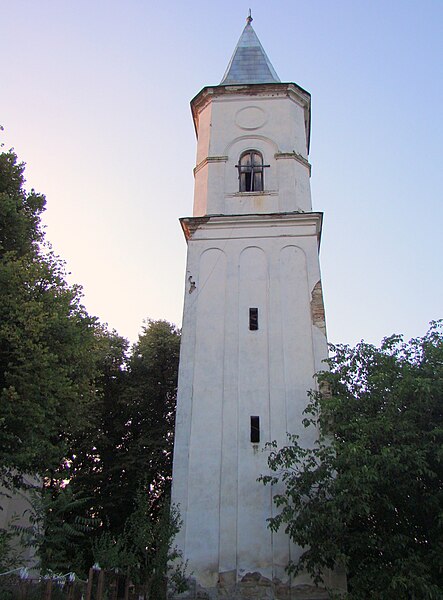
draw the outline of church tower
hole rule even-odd
[[[303,411],[307,403],[307,391],[315,387],[314,373],[324,367],[327,345],[318,255],[323,213],[312,212],[310,189],[309,139],[310,133],[310,94],[294,83],[281,83],[254,31],[249,18],[220,85],[202,89],[191,102],[197,141],[193,216],[180,219],[188,249],[175,437],[172,501],[179,505],[183,526],[176,540],[198,585],[206,589],[239,584],[253,576],[294,586],[310,584],[308,577],[289,582],[284,567],[302,551],[290,543],[284,532],[273,533],[268,529],[266,519],[276,512],[271,496],[279,491],[256,481],[259,476],[268,472],[265,442],[276,440],[280,448],[287,440],[287,432],[300,434],[303,444],[313,444],[312,433],[302,426]]]

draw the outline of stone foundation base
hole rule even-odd
[[[189,580],[189,590],[182,594],[170,596],[170,600],[288,600],[327,600],[330,596],[326,590],[309,584],[303,584],[291,586],[275,579],[271,581],[257,572],[246,574],[239,583],[229,573],[221,574],[219,582],[215,588],[205,589],[200,586],[193,580]]]

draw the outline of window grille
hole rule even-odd
[[[264,190],[264,168],[271,165],[263,165],[263,157],[261,153],[256,150],[248,150],[240,156],[239,164],[235,166],[238,170],[239,178],[239,192],[255,192]]]

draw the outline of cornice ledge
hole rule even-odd
[[[302,221],[315,221],[322,220],[323,212],[297,210],[297,211],[266,213],[236,214],[210,214],[203,217],[189,217],[184,220],[195,220],[211,226],[217,226],[217,224],[231,223],[240,226],[245,223],[265,222],[274,221],[289,221],[293,220]]]
[[[196,231],[202,227],[204,229],[228,229],[232,230],[253,227],[271,227],[281,223],[289,224],[294,223],[303,224],[314,227],[317,240],[318,248],[320,247],[323,219],[323,212],[314,212],[292,211],[281,213],[226,215],[222,214],[180,218],[180,222],[187,242],[191,239]]]
[[[217,162],[227,162],[229,157],[227,156],[208,156],[197,164],[193,171],[194,175],[202,168],[208,164],[208,163]]]
[[[194,117],[214,98],[222,96],[240,95],[253,96],[261,96],[288,95],[295,99],[303,106],[309,109],[310,105],[310,93],[294,82],[274,82],[272,83],[238,84],[211,86],[205,86],[191,101],[191,106]]]
[[[279,152],[275,153],[274,157],[276,160],[285,159],[293,159],[295,160],[304,166],[308,168],[309,172],[310,175],[311,173],[311,169],[312,167],[308,160],[306,159],[300,154],[294,151],[292,152]]]
[[[179,219],[184,234],[187,241],[191,238],[193,234],[199,227],[199,226],[203,225],[209,221],[210,217],[208,216],[203,216],[201,217],[183,217]]]
[[[314,212],[292,211],[291,212],[260,214],[238,214],[228,215],[222,214],[208,215],[197,217],[184,217],[179,219],[187,241],[189,240],[200,227],[221,228],[241,228],[251,226],[268,226],[282,221],[287,223],[294,222],[315,224],[317,235],[320,236],[322,227],[323,216],[323,212]]]

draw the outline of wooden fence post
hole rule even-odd
[[[25,600],[27,596],[27,593],[26,588],[27,582],[21,579],[20,578],[19,585],[19,596],[20,600]]]
[[[118,596],[118,574],[109,570],[108,573],[110,577],[110,579],[108,585],[108,596],[110,593],[110,596],[111,600],[117,600]]]
[[[74,598],[74,589],[75,585],[74,581],[69,581],[67,585],[67,600],[73,600]]]
[[[103,600],[104,584],[105,571],[102,568],[99,573],[98,581],[97,596],[97,600]]]
[[[86,600],[91,600],[94,572],[92,566],[89,570],[87,583],[86,594]]]
[[[130,580],[129,567],[127,570],[126,576],[125,587],[125,591],[124,600],[129,600],[129,594]]]
[[[52,590],[52,580],[50,579],[49,578],[46,582],[44,594],[44,600],[51,600]]]

